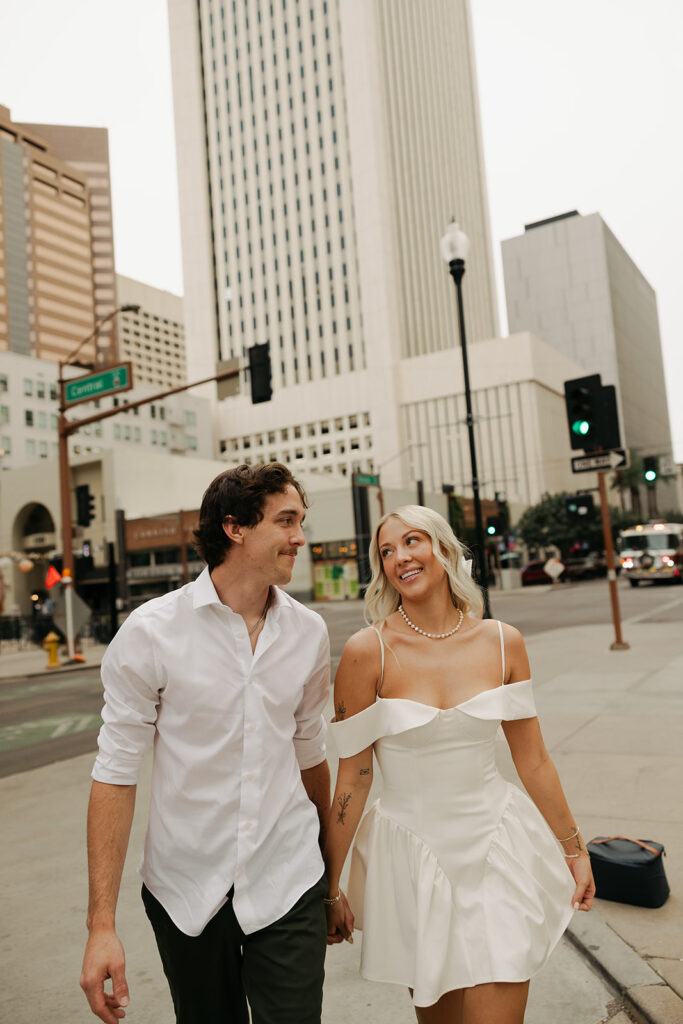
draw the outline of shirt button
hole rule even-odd
[[[249,732],[253,732],[255,731],[255,727],[253,724],[249,724],[251,725],[248,725],[248,730]]]
[[[252,822],[244,822],[243,827],[245,831],[246,831],[250,830],[252,826]]]

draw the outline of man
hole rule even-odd
[[[203,497],[195,543],[207,566],[196,581],[136,608],[119,630],[102,663],[105,703],[88,815],[89,929],[81,982],[93,1012],[108,1024],[123,1018],[129,1001],[122,946],[115,932],[115,911],[133,815],[138,772],[145,750],[154,743],[150,816],[141,867],[143,903],[152,923],[179,1024],[249,1024],[248,1005],[255,1024],[319,1024],[326,939],[325,882],[318,837],[329,810],[329,770],[325,757],[323,708],[329,694],[329,640],[323,619],[278,589],[290,581],[297,552],[305,542],[302,528],[308,501],[286,466],[273,463],[254,467],[241,466],[217,476]],[[112,978],[113,994],[103,990],[106,978]]]

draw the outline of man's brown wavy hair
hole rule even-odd
[[[276,462],[254,466],[242,465],[226,471],[215,478],[204,493],[200,509],[199,524],[193,535],[195,549],[211,571],[222,563],[232,543],[223,529],[223,522],[227,516],[233,517],[240,526],[252,527],[262,520],[264,504],[268,495],[285,492],[288,486],[294,487],[300,496],[305,508],[309,507],[305,491],[286,466]]]

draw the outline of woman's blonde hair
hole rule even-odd
[[[483,598],[479,587],[472,578],[465,563],[468,552],[455,535],[447,521],[437,512],[427,507],[415,505],[406,505],[384,515],[379,522],[370,543],[369,557],[372,576],[365,595],[365,619],[371,624],[385,619],[398,608],[400,600],[398,593],[388,580],[385,574],[378,542],[379,533],[383,524],[393,517],[401,520],[407,527],[424,532],[431,538],[433,553],[446,572],[451,595],[455,606],[465,613],[481,619],[483,612]]]

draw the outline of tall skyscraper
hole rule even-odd
[[[253,408],[245,395],[221,403],[219,419],[222,451],[243,453],[245,438],[255,458],[299,458],[301,467],[327,472],[387,464],[387,478],[405,479],[408,471],[398,364],[458,346],[455,295],[439,253],[440,234],[455,215],[473,240],[467,271],[468,340],[495,338],[498,328],[468,0],[425,0],[419,4],[393,0],[169,0],[185,287],[185,313],[189,377],[213,374],[217,358],[243,357],[253,344],[270,341],[273,370],[273,401]]]
[[[108,130],[102,127],[25,124],[23,128],[34,132],[47,141],[50,151],[85,177],[89,198],[95,315],[96,319],[106,317],[117,305],[109,155]],[[99,365],[114,364],[118,358],[118,325],[115,317],[99,330],[96,340],[96,361]]]
[[[598,213],[582,216],[573,212],[526,226],[524,234],[503,241],[502,248],[509,331],[531,330],[588,372],[600,372],[603,383],[617,385],[623,443],[642,452],[671,457],[672,447],[655,291]]]
[[[0,107],[0,349],[55,361],[66,358],[93,329],[95,309],[91,236],[90,198],[85,176],[54,153],[46,139],[34,130],[12,122],[8,108]],[[90,343],[81,352],[81,359],[92,360],[95,354],[94,344]]]

